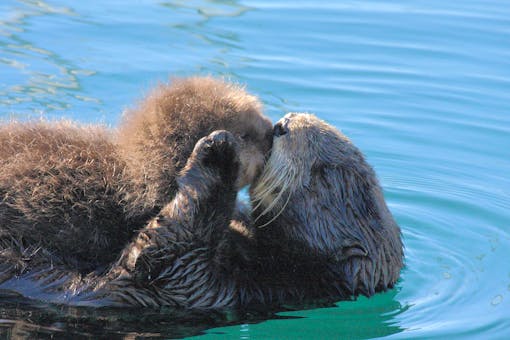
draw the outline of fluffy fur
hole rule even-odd
[[[217,131],[199,141],[177,181],[178,190],[176,195],[124,250],[119,258],[106,273],[93,272],[85,275],[66,269],[60,264],[50,265],[44,253],[34,253],[33,258],[37,264],[15,278],[10,271],[13,267],[0,263],[0,290],[12,290],[26,297],[42,298],[48,301],[78,305],[109,306],[176,306],[194,309],[219,308],[238,305],[238,277],[245,277],[242,266],[255,258],[248,253],[250,239],[237,229],[230,227],[233,222],[244,226],[242,219],[235,219],[240,213],[236,206],[237,184],[241,174],[240,148],[234,136],[228,131]]]
[[[170,84],[160,85],[133,109],[127,112],[118,130],[111,131],[101,126],[81,126],[68,122],[47,122],[9,123],[0,126],[0,259],[16,268],[22,269],[30,265],[30,254],[43,251],[51,255],[51,263],[61,263],[85,273],[110,264],[137,230],[141,228],[173,198],[177,189],[176,176],[183,167],[197,141],[218,128],[231,131],[239,146],[241,172],[235,186],[240,187],[252,181],[262,168],[265,155],[270,150],[271,136],[271,122],[262,114],[259,100],[239,87],[219,80],[199,77],[175,80]]]
[[[108,131],[99,126],[81,126],[68,122],[51,123],[47,122],[32,123],[11,123],[0,127],[0,170],[0,255],[6,261],[20,262],[15,253],[26,253],[27,249],[44,249],[60,257],[71,267],[85,269],[113,260],[117,256],[110,247],[119,248],[118,240],[128,240],[132,230],[144,222],[126,218],[123,196],[126,185],[124,175],[125,163],[119,155]]]
[[[271,144],[271,123],[261,112],[261,105],[257,98],[249,94],[240,87],[210,78],[192,78],[174,81],[170,86],[164,85],[158,87],[141,102],[137,108],[127,111],[119,131],[118,140],[119,148],[128,165],[129,176],[134,184],[135,197],[129,197],[130,205],[129,212],[136,213],[141,210],[160,210],[176,192],[176,173],[182,169],[198,140],[216,130],[224,129],[232,133],[239,144],[242,172],[238,182],[239,187],[252,182],[263,166],[265,153],[269,151]]]

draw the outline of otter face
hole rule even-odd
[[[258,185],[259,189],[254,192],[261,192],[261,186],[268,188],[269,181],[274,186],[284,190],[294,190],[301,186],[306,186],[309,181],[312,168],[325,164],[330,166],[341,165],[351,162],[358,162],[355,148],[346,136],[325,122],[311,114],[303,113],[289,113],[275,124],[273,131],[273,141],[271,154]]]
[[[241,188],[249,184],[253,183],[260,174],[264,166],[267,156],[270,151],[272,142],[272,126],[270,121],[265,117],[256,113],[250,114],[241,114],[238,120],[226,128],[235,136],[239,146],[239,156],[241,164],[237,187]]]
[[[294,167],[294,171],[298,171],[303,184],[309,174],[311,168],[320,164],[334,165],[338,163],[344,163],[352,157],[355,149],[349,139],[330,125],[311,114],[303,113],[289,113],[275,124],[273,131],[273,152],[275,158],[284,157],[289,166]]]
[[[273,130],[273,142],[271,154],[263,171],[252,191],[252,196],[257,208],[263,207],[262,216],[270,212],[281,211],[295,193],[307,187],[312,179],[318,173],[314,170],[322,166],[335,167],[354,167],[363,162],[362,156],[347,138],[333,127],[312,114],[300,113],[289,113],[276,123]]]

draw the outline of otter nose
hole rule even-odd
[[[285,126],[280,122],[278,122],[274,127],[273,132],[273,134],[275,137],[279,137],[288,133],[288,128]]]

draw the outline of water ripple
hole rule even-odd
[[[510,256],[510,147],[510,6],[503,0],[447,2],[437,0],[337,2],[285,1],[180,1],[107,3],[93,0],[60,6],[64,1],[5,1],[0,2],[0,119],[15,113],[21,117],[42,112],[60,117],[70,114],[78,120],[116,122],[122,110],[147,88],[169,74],[184,75],[198,73],[220,75],[248,84],[248,89],[261,97],[271,118],[275,121],[288,111],[312,111],[342,130],[359,146],[379,175],[390,209],[401,226],[406,247],[406,265],[396,289],[369,299],[338,303],[336,307],[292,312],[277,320],[211,330],[208,335],[281,338],[299,336],[364,338],[373,337],[443,337],[509,338],[510,272],[507,261]],[[124,330],[142,326],[121,324]]]

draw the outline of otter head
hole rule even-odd
[[[373,229],[380,229],[383,222],[395,225],[385,205],[375,174],[358,149],[351,143],[349,139],[333,127],[313,115],[289,113],[274,126],[273,144],[271,154],[261,175],[253,187],[251,194],[254,206],[254,216],[259,227],[268,227],[275,229],[286,238],[289,244],[298,244],[300,249],[306,248],[314,252],[331,256],[343,256],[341,252],[349,250],[350,253],[365,254],[368,250],[369,238],[373,233]]]
[[[241,166],[238,186],[241,187],[252,182],[262,169],[266,155],[270,149],[272,138],[271,134],[272,126],[270,121],[262,112],[262,106],[258,98],[246,92],[243,87],[213,77],[193,77],[181,79],[174,79],[170,84],[161,84],[153,90],[134,108],[126,111],[117,137],[121,152],[128,163],[127,170],[132,182],[141,188],[133,191],[144,193],[136,196],[134,204],[130,211],[136,211],[138,205],[151,208],[155,206],[163,207],[174,194],[176,189],[175,175],[184,167],[197,141],[216,130],[228,130],[236,136],[240,149]]]
[[[311,114],[303,113],[289,113],[276,123],[273,130],[273,142],[271,154],[263,173],[252,191],[252,196],[259,206],[265,206],[264,214],[279,208],[295,194],[309,187],[315,176],[319,174],[316,170],[324,167],[333,168],[345,167],[355,169],[361,164],[364,168],[364,161],[361,154],[346,137],[330,125]]]

